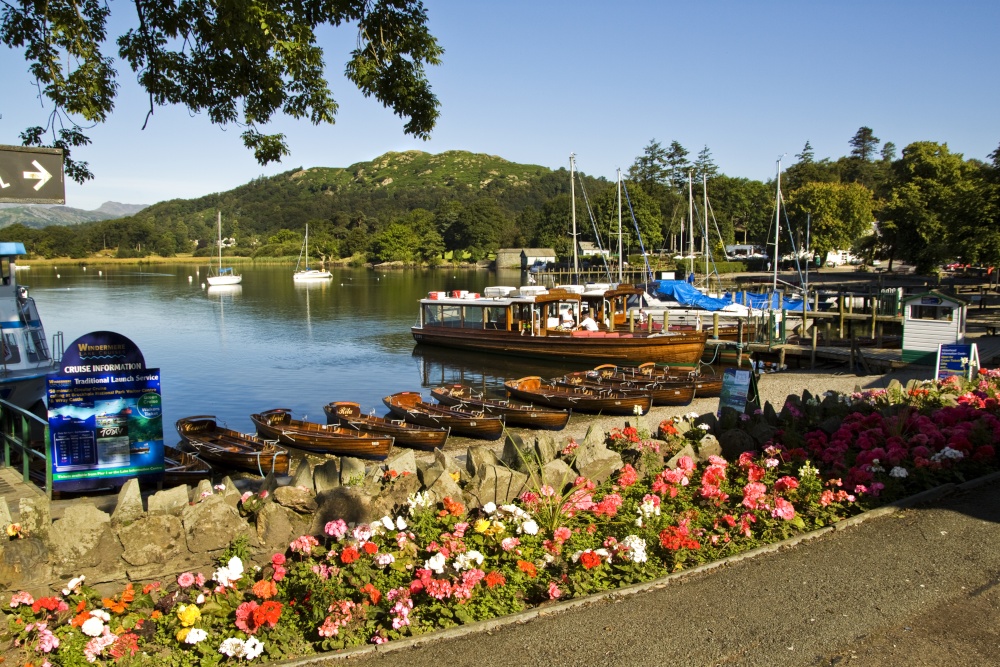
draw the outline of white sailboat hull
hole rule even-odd
[[[332,279],[332,275],[329,271],[323,270],[317,270],[316,269],[297,272],[293,275],[293,281],[310,281]]]
[[[218,275],[216,276],[212,276],[207,278],[208,285],[213,286],[236,285],[241,283],[242,279],[242,275]]]

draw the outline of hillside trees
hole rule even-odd
[[[195,113],[204,112],[215,125],[242,127],[241,139],[261,164],[277,161],[289,153],[283,134],[267,134],[262,130],[277,113],[318,124],[334,122],[337,107],[324,74],[324,53],[317,35],[326,26],[355,25],[358,42],[346,65],[345,75],[367,97],[373,97],[405,120],[404,132],[426,139],[437,121],[439,104],[426,77],[425,66],[439,64],[443,50],[427,29],[427,14],[420,0],[344,0],[333,4],[314,0],[250,0],[236,5],[199,0],[177,3],[161,0],[134,0],[135,20],[116,40],[117,54],[137,76],[139,85],[149,94],[148,122],[156,106],[179,103]],[[0,6],[0,43],[23,51],[41,95],[52,106],[45,123],[22,132],[24,145],[55,145],[66,149],[66,174],[80,183],[92,177],[87,164],[71,158],[72,149],[91,143],[83,128],[106,120],[113,111],[119,87],[115,59],[104,51],[114,36],[108,34],[112,6],[99,2],[13,0]],[[125,12],[117,12],[113,25],[129,25]]]

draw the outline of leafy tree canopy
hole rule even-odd
[[[180,104],[195,112],[205,112],[214,124],[242,126],[242,140],[262,165],[279,160],[289,152],[282,133],[266,134],[262,129],[278,112],[317,124],[334,122],[337,106],[324,75],[324,55],[316,34],[322,26],[356,25],[358,40],[344,73],[368,97],[372,96],[405,120],[406,133],[426,139],[437,121],[439,104],[425,75],[425,66],[439,64],[443,50],[427,29],[427,15],[421,0],[283,0],[222,3],[205,0],[134,0],[136,23],[116,38],[117,54],[137,76],[139,84],[149,93],[150,116],[157,105]],[[53,105],[46,124],[27,128],[21,136],[24,145],[63,147],[67,175],[80,183],[92,177],[87,164],[70,158],[71,148],[90,144],[79,123],[103,123],[113,111],[119,87],[115,58],[105,52],[111,5],[97,0],[13,0],[0,5],[0,43],[23,51],[43,97]]]

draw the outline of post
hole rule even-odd
[[[846,297],[842,292],[839,297],[839,338],[842,339],[844,338],[845,304]]]
[[[715,338],[719,338],[719,315],[716,311],[713,315],[713,335]]]

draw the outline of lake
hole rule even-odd
[[[165,442],[178,442],[172,424],[181,417],[210,413],[234,430],[254,431],[249,414],[278,407],[290,408],[297,418],[324,423],[323,405],[336,400],[358,401],[363,410],[386,414],[381,398],[397,391],[421,390],[430,401],[428,388],[451,382],[463,382],[502,393],[503,380],[535,374],[549,377],[580,368],[523,359],[465,353],[415,345],[409,328],[418,322],[418,300],[431,291],[468,290],[482,292],[487,285],[522,285],[521,273],[465,269],[420,269],[380,272],[365,269],[333,268],[333,279],[313,284],[292,282],[293,266],[243,266],[243,284],[233,287],[203,287],[209,266],[170,264],[143,266],[33,266],[16,276],[35,299],[49,340],[60,330],[67,345],[83,334],[108,329],[130,338],[143,353],[147,367],[160,369]]]

